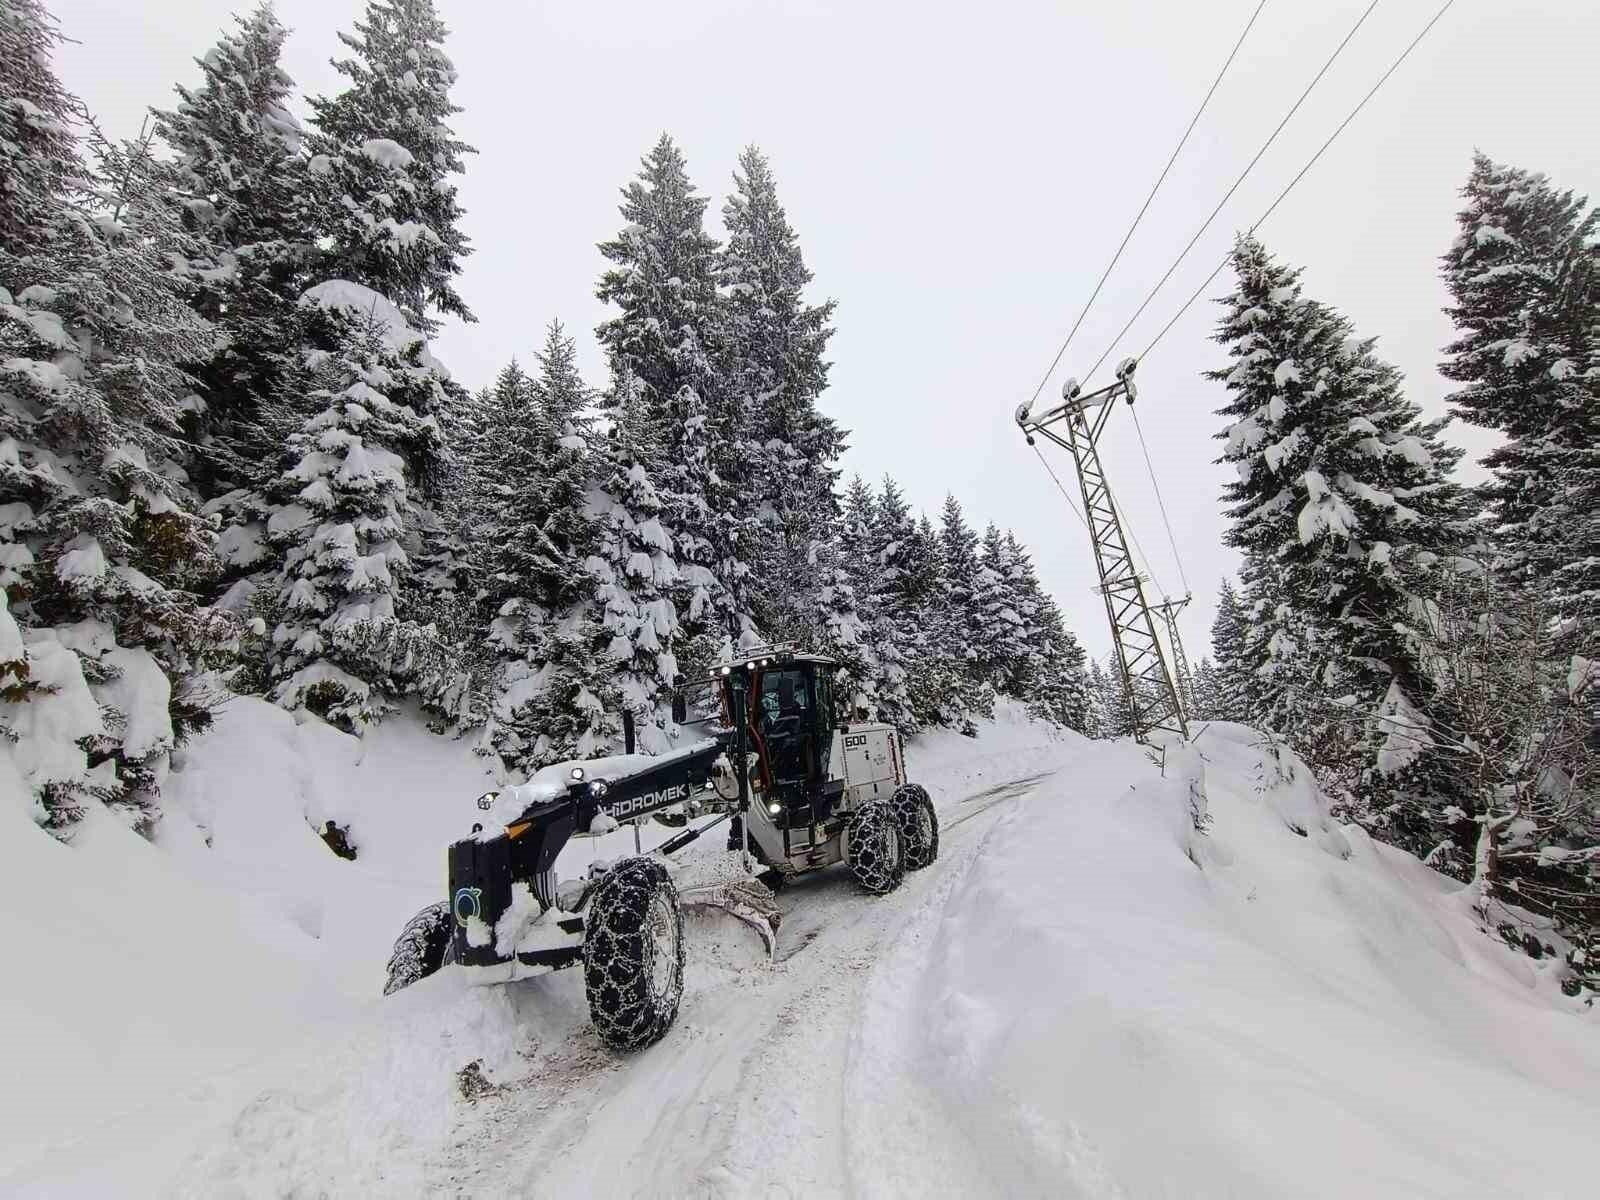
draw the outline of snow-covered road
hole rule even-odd
[[[779,898],[785,913],[775,965],[763,966],[755,938],[717,917],[694,918],[689,928],[686,993],[677,1023],[661,1044],[619,1061],[601,1051],[588,1029],[577,1027],[552,1057],[579,1069],[542,1074],[475,1102],[430,1181],[442,1189],[485,1195],[572,1196],[813,1196],[855,1193],[858,1155],[880,1156],[856,1134],[864,1122],[852,1108],[865,1100],[850,1084],[877,1055],[859,1039],[867,991],[894,985],[878,971],[893,947],[914,936],[969,866],[1010,803],[1029,795],[1059,771],[1019,765],[1008,779],[1003,761],[991,763],[990,782],[939,803],[944,832],[939,860],[884,898],[864,896],[844,870],[823,872],[788,885]]]
[[[0,878],[17,896],[0,914],[25,959],[49,964],[0,988],[0,1088],[0,1196],[861,1196],[1278,1197],[1591,1197],[1592,1168],[1569,1151],[1600,1127],[1600,1012],[1561,994],[1554,960],[1532,960],[1483,935],[1461,886],[1332,819],[1306,768],[1253,730],[1218,724],[1164,751],[1058,733],[1010,712],[975,739],[933,733],[909,748],[911,775],[929,786],[944,825],[940,859],[885,898],[864,896],[841,869],[790,884],[774,963],[747,928],[724,916],[690,912],[685,1002],[665,1039],[640,1053],[614,1054],[591,1031],[579,972],[477,988],[449,969],[391,997],[378,997],[386,945],[406,916],[438,893],[439,849],[470,814],[478,770],[465,747],[395,728],[360,744],[242,702],[201,746],[172,792],[194,814],[193,839],[154,847],[103,822],[67,850],[30,827],[0,841]],[[359,862],[334,860],[310,830],[332,813],[363,836]],[[562,873],[633,850],[627,830],[572,843]],[[728,865],[711,836],[685,851],[684,881]],[[151,943],[141,923],[151,910],[181,914],[186,937]],[[57,951],[92,943],[92,961]]]

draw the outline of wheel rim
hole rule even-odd
[[[668,996],[675,985],[678,969],[679,931],[672,907],[664,894],[658,893],[651,898],[647,914],[645,945],[649,958],[647,974],[652,995],[658,999]]]

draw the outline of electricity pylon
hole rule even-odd
[[[1118,366],[1114,383],[1084,396],[1076,380],[1069,379],[1062,389],[1062,403],[1035,415],[1030,402],[1019,406],[1015,415],[1031,446],[1038,434],[1071,452],[1077,469],[1084,510],[1116,654],[1116,661],[1130,706],[1130,721],[1136,741],[1144,742],[1153,731],[1167,731],[1188,738],[1185,710],[1155,626],[1155,619],[1143,590],[1143,576],[1136,570],[1098,450],[1099,439],[1118,397],[1132,404],[1137,394],[1132,378],[1137,363],[1129,357]]]
[[[1182,643],[1177,620],[1178,613],[1193,600],[1191,593],[1178,600],[1164,597],[1161,604],[1152,606],[1162,617],[1166,625],[1168,636],[1168,643],[1172,656],[1177,691],[1186,717],[1194,720],[1194,690],[1191,669]]]

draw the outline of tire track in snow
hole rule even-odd
[[[993,1193],[995,1182],[972,1170],[973,1156],[960,1153],[960,1126],[932,1115],[944,1105],[943,1097],[923,1095],[907,1077],[905,1053],[912,1033],[922,1025],[927,1001],[922,983],[949,902],[969,874],[992,835],[1022,814],[1018,807],[997,813],[939,882],[937,890],[901,923],[887,953],[876,965],[857,1010],[845,1062],[841,1108],[844,1115],[846,1186],[840,1190],[853,1195],[985,1195]],[[1021,799],[1056,772],[1048,772],[989,790],[1003,794],[959,819],[963,823],[989,811],[1007,799]]]
[[[940,987],[938,965],[945,924],[966,910],[953,904],[989,841],[1026,817],[1027,805],[1008,808],[985,826],[978,844],[942,882],[937,896],[905,922],[870,978],[851,1044],[844,1105],[850,1195],[1049,1195],[1117,1200],[1126,1193],[1104,1170],[1092,1146],[1060,1145],[1059,1170],[1046,1182],[1027,1174],[975,1138],[963,1104],[963,1079],[970,1076],[965,1045],[941,1045],[927,1034],[952,1015],[972,1012],[975,1001],[961,991],[960,982]],[[1020,1103],[1013,1114],[1025,1135],[1033,1130],[1036,1114]],[[1035,788],[1017,789],[1006,798],[1026,798]],[[1058,1130],[1043,1130],[1045,1137],[1058,1138]],[[1036,785],[1054,772],[1028,781]]]

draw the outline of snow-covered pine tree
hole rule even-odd
[[[493,437],[495,397],[492,389],[486,386],[473,393],[446,380],[437,398],[440,403],[436,416],[444,441],[445,452],[433,473],[437,483],[434,505],[449,542],[446,555],[434,568],[450,577],[451,585],[471,610],[483,585],[477,572],[477,542],[475,532],[489,503],[485,489],[495,482],[492,463],[500,448]]]
[[[313,357],[312,377],[319,385],[301,406],[313,412],[288,439],[284,469],[270,490],[266,537],[282,559],[270,600],[273,616],[269,671],[273,698],[287,708],[306,708],[344,728],[359,731],[389,711],[398,697],[423,690],[449,649],[438,646],[436,631],[406,618],[398,598],[412,570],[414,482],[440,450],[441,436],[435,419],[422,413],[437,405],[438,378],[421,334],[407,325],[402,311],[375,292],[348,281],[333,281],[306,293],[325,348]]]
[[[960,693],[955,706],[969,716],[991,717],[993,710],[993,693],[985,676],[986,666],[984,652],[988,639],[980,587],[981,564],[978,537],[967,524],[960,504],[952,494],[948,494],[943,507],[940,531],[943,573],[943,590],[947,598],[947,621],[943,632],[946,639],[945,652],[951,660],[962,665]]]
[[[1464,190],[1457,237],[1443,260],[1443,275],[1454,302],[1447,310],[1458,330],[1439,369],[1462,386],[1447,397],[1454,413],[1469,422],[1501,432],[1508,440],[1483,458],[1494,476],[1486,491],[1493,513],[1501,570],[1509,580],[1549,597],[1579,643],[1592,652],[1600,606],[1600,548],[1593,536],[1595,481],[1600,474],[1600,212],[1570,191],[1558,190],[1546,176],[1495,163],[1479,152]]]
[[[35,776],[37,813],[57,833],[69,834],[86,795],[99,796],[145,833],[159,817],[159,792],[172,748],[211,718],[193,682],[221,633],[194,596],[217,568],[213,538],[177,460],[181,404],[193,388],[181,365],[203,355],[211,332],[187,305],[170,263],[191,248],[160,196],[168,182],[145,144],[114,145],[92,130],[96,162],[88,174],[66,127],[52,124],[76,105],[51,79],[48,54],[58,37],[37,6],[12,4],[0,20],[0,87],[25,91],[0,103],[32,132],[6,147],[12,240],[0,245],[0,574],[42,686],[71,688],[81,672],[102,712],[98,730],[79,719],[92,777],[75,782]],[[9,726],[43,735],[40,710],[10,718]],[[32,162],[33,156],[66,153],[68,162]],[[36,189],[52,181],[63,189],[50,196]]]
[[[1023,606],[1007,547],[997,525],[991,521],[986,528],[981,545],[981,564],[976,583],[976,600],[982,620],[983,639],[980,645],[983,679],[998,693],[1015,695],[1019,674],[1025,671],[1030,649],[1028,624],[1019,610]]]
[[[1026,701],[1042,665],[1042,609],[1045,598],[1041,590],[1030,557],[1013,532],[1007,531],[996,552],[996,569],[1004,582],[1005,594],[1017,619],[1011,634],[1013,652],[1004,663],[998,689],[1003,693]]]
[[[513,362],[497,380],[490,425],[486,431],[487,506],[473,532],[488,624],[480,636],[494,647],[498,660],[493,743],[508,767],[522,774],[552,763],[606,752],[614,739],[616,699],[611,693],[609,667],[596,659],[605,648],[592,600],[595,582],[587,564],[600,548],[600,532],[589,506],[593,471],[586,409],[590,396],[577,369],[575,343],[552,321],[539,357],[541,375],[530,381]]]
[[[1005,573],[1014,607],[1022,621],[1018,634],[1019,652],[1006,675],[1004,691],[1027,704],[1035,715],[1084,733],[1090,724],[1086,654],[1067,627],[1054,600],[1043,591],[1027,550],[1009,530],[1003,542]]]
[[[936,725],[974,732],[969,718],[960,706],[964,696],[960,661],[949,657],[949,615],[941,541],[926,513],[911,521],[908,511],[903,518],[893,515],[907,508],[896,484],[886,478],[884,499],[879,505],[879,520],[893,525],[900,543],[892,555],[900,616],[895,639],[906,653],[907,689],[913,728]]]
[[[39,247],[57,218],[61,197],[85,192],[91,184],[79,151],[76,128],[80,109],[79,101],[62,87],[50,64],[55,48],[63,40],[54,20],[40,0],[0,0],[0,249],[19,255]]]
[[[1390,835],[1414,848],[1430,836],[1428,813],[1442,811],[1448,786],[1412,741],[1401,747],[1385,735],[1385,714],[1426,712],[1428,685],[1409,629],[1415,600],[1391,564],[1395,555],[1417,550],[1450,555],[1468,545],[1469,498],[1449,476],[1462,452],[1440,440],[1443,421],[1426,422],[1402,392],[1399,371],[1375,356],[1372,341],[1356,341],[1348,321],[1327,306],[1303,297],[1298,272],[1275,262],[1258,241],[1242,236],[1232,255],[1239,286],[1226,301],[1216,340],[1227,346],[1234,365],[1207,373],[1230,393],[1223,460],[1236,466],[1239,479],[1224,490],[1232,524],[1226,537],[1279,593],[1265,616],[1275,625],[1267,650],[1263,717],[1319,768],[1330,789],[1358,788]],[[1301,686],[1287,686],[1272,670],[1285,672]]]
[[[966,696],[963,661],[949,655],[951,613],[945,583],[942,547],[937,530],[926,514],[920,515],[909,543],[909,571],[916,648],[907,682],[914,716],[918,724],[954,728],[970,734],[976,730],[961,706]]]
[[[1463,804],[1452,820],[1454,840],[1442,840],[1427,860],[1471,882],[1465,894],[1487,929],[1545,964],[1569,995],[1600,990],[1600,877],[1592,868],[1600,853],[1600,757],[1590,692],[1600,686],[1600,664],[1581,656],[1566,657],[1555,644],[1564,632],[1540,592],[1505,585],[1480,561],[1415,555],[1396,564],[1408,576],[1437,576],[1413,585],[1433,598],[1419,614],[1417,638],[1435,693],[1426,724],[1416,727],[1428,750],[1457,762]],[[1414,732],[1402,713],[1391,722],[1398,741]],[[1566,969],[1547,960],[1566,957]]]
[[[514,607],[504,616],[515,617],[523,592],[521,584],[536,552],[523,533],[537,509],[541,477],[537,457],[541,443],[538,427],[540,416],[535,402],[534,383],[515,358],[500,371],[485,397],[484,426],[475,465],[478,475],[473,542],[474,574],[479,586],[478,601],[488,621],[487,640],[506,649],[514,658],[521,658],[526,650],[517,629],[519,622],[501,623],[502,609],[508,604]]]
[[[452,450],[453,467],[460,477],[461,492],[452,514],[454,525],[468,540],[466,613],[463,652],[475,657],[475,701],[463,724],[475,718],[483,723],[478,749],[507,756],[506,736],[496,721],[507,662],[523,661],[527,648],[516,611],[521,605],[520,576],[521,558],[527,550],[518,521],[518,506],[529,502],[542,477],[505,473],[509,463],[515,472],[526,472],[535,450],[531,444],[535,413],[532,381],[515,358],[500,371],[492,385],[481,389],[442,425]],[[526,481],[527,487],[514,486],[518,479]]]
[[[8,764],[27,792],[23,795],[34,821],[65,839],[84,815],[84,806],[95,798],[117,794],[113,763],[107,760],[92,770],[84,747],[106,738],[107,729],[101,706],[91,692],[76,654],[45,631],[22,632],[12,617],[4,588],[0,588],[0,764]]]
[[[216,328],[211,354],[188,366],[198,385],[188,416],[197,451],[191,458],[191,474],[204,502],[258,482],[261,464],[275,457],[282,440],[265,422],[266,412],[276,404],[301,330],[297,303],[313,247],[299,207],[304,185],[303,130],[288,108],[293,82],[278,63],[286,33],[268,4],[261,4],[197,62],[204,78],[195,89],[179,85],[176,109],[155,112],[157,133],[176,154],[176,185],[170,198],[195,239],[197,251],[181,269],[193,307]]]
[[[981,564],[978,539],[966,522],[961,506],[952,493],[947,495],[943,507],[940,533],[945,588],[955,627],[952,631],[956,647],[965,646],[966,650],[958,650],[958,655],[967,665],[967,672],[975,677],[979,674],[979,649],[984,639],[983,615],[980,609],[977,588],[977,580]]]
[[[351,83],[339,96],[312,99],[317,129],[309,138],[304,223],[318,238],[309,276],[321,280],[301,296],[303,350],[286,382],[281,422],[290,448],[283,474],[230,511],[223,548],[236,567],[246,565],[262,524],[272,551],[258,575],[272,579],[265,603],[274,633],[269,673],[272,692],[288,705],[306,704],[355,729],[383,713],[402,692],[413,692],[449,723],[464,718],[469,682],[460,671],[461,602],[468,574],[446,490],[458,478],[436,420],[466,402],[425,346],[436,311],[471,319],[452,282],[466,246],[453,182],[468,148],[452,136],[446,121],[456,110],[447,93],[455,73],[441,47],[445,32],[430,0],[372,0],[354,34],[340,37],[357,55],[334,65]],[[332,495],[323,497],[313,478],[344,445],[358,446],[382,468],[326,481]],[[361,539],[353,550],[325,539],[349,528]],[[373,413],[362,403],[365,388],[388,403]],[[306,508],[295,497],[308,486],[320,507]]]
[[[888,683],[891,708],[905,692],[907,680],[904,664],[890,647],[892,662],[886,663],[880,653],[886,620],[880,611],[874,566],[871,556],[876,520],[877,501],[871,489],[858,474],[847,487],[835,536],[832,540],[835,575],[849,587],[850,610],[859,640],[871,651],[865,662],[871,673],[856,683],[851,710],[859,717],[875,717],[879,711],[879,689]]]
[[[1326,657],[1326,631],[1309,610],[1291,602],[1284,566],[1275,556],[1245,554],[1241,566],[1241,604],[1246,617],[1243,656],[1247,669],[1244,679],[1244,702],[1251,724],[1263,729],[1282,730],[1302,713],[1309,719],[1318,714],[1327,694],[1319,680]]]
[[[1034,714],[1082,733],[1088,733],[1092,724],[1090,689],[1085,667],[1086,655],[1073,633],[1067,629],[1060,610],[1049,596],[1045,596],[1041,616],[1041,653],[1037,681],[1028,700]]]
[[[1125,687],[1121,681],[1120,672],[1113,655],[1105,667],[1097,660],[1091,660],[1088,675],[1090,736],[1107,739],[1128,736],[1133,731]]]
[[[610,426],[596,444],[598,491],[591,494],[590,513],[599,526],[599,546],[584,566],[597,582],[594,597],[605,644],[604,656],[621,705],[635,715],[639,750],[656,754],[668,748],[673,731],[671,696],[680,674],[677,651],[682,632],[673,598],[681,583],[673,538],[662,523],[663,504],[650,475],[661,451],[655,440],[658,430],[642,385],[621,360],[612,359],[612,385],[601,406]]]
[[[1225,701],[1221,698],[1222,680],[1210,657],[1203,657],[1194,670],[1191,721],[1210,721],[1226,719],[1219,715],[1224,709]]]
[[[1564,559],[1551,573],[1548,594],[1561,628],[1556,647],[1566,658],[1576,653],[1588,659],[1600,659],[1600,428],[1585,445],[1573,448],[1561,456],[1556,469],[1560,492],[1564,497],[1573,518],[1568,529]],[[1591,401],[1590,410],[1600,414],[1600,326],[1596,333],[1596,399]]]
[[[654,480],[682,569],[678,593],[688,636],[737,641],[752,631],[742,516],[749,498],[731,494],[716,470],[724,447],[740,438],[738,410],[732,406],[717,367],[722,337],[722,306],[717,290],[718,244],[703,228],[707,200],[693,189],[678,147],[664,134],[642,162],[640,173],[624,190],[620,212],[626,224],[616,238],[599,246],[611,266],[602,275],[595,295],[620,311],[597,327],[597,337],[613,359],[633,379],[659,451]]]
[[[898,485],[886,475],[881,494],[873,498],[864,546],[872,619],[870,627],[874,652],[880,668],[876,687],[877,719],[890,723],[909,735],[919,727],[913,697],[913,677],[922,659],[928,658],[920,626],[918,589],[926,576],[925,565],[916,561],[916,526]]]
[[[677,600],[686,628],[683,658],[693,674],[702,676],[713,660],[724,656],[736,643],[756,641],[748,610],[740,607],[748,585],[748,566],[736,554],[742,520],[737,513],[723,506],[729,502],[713,462],[713,452],[727,434],[727,427],[713,427],[702,392],[688,387],[679,392],[676,423],[682,434],[677,443],[679,459],[659,459],[656,473],[674,501],[669,507],[674,527],[680,585]]]
[[[453,282],[470,247],[459,226],[463,214],[452,177],[464,171],[464,156],[473,150],[453,135],[448,122],[461,109],[449,99],[457,72],[442,47],[448,33],[432,0],[368,0],[364,19],[355,22],[355,34],[339,34],[354,56],[333,63],[350,85],[335,97],[310,97],[315,129],[308,141],[309,219],[326,247],[316,272],[321,279],[346,279],[370,287],[397,305],[411,327],[428,336],[435,331],[434,311],[474,320]]]
[[[809,547],[829,534],[838,512],[835,490],[844,435],[833,420],[817,410],[817,400],[827,383],[826,350],[834,304],[808,305],[803,292],[813,279],[778,195],[775,180],[765,156],[753,145],[741,153],[732,191],[722,210],[728,239],[719,256],[719,281],[723,302],[723,376],[738,434],[722,441],[735,460],[717,462],[718,475],[738,490],[742,508],[761,519],[743,533],[750,538],[751,604],[763,628],[778,634],[798,621],[796,615],[816,602],[808,561]]]
[[[1220,585],[1216,612],[1212,626],[1213,681],[1210,686],[1207,719],[1247,723],[1252,719],[1250,704],[1254,681],[1253,666],[1247,654],[1248,622],[1246,611],[1230,579],[1224,578]]]
[[[1102,668],[1096,659],[1090,658],[1087,665],[1086,676],[1087,703],[1085,732],[1087,736],[1098,739],[1109,736],[1106,729],[1105,694],[1107,687],[1107,682]]]
[[[815,609],[806,625],[816,628],[816,639],[806,642],[839,663],[835,685],[839,719],[854,720],[877,711],[877,684],[882,668],[871,640],[871,628],[858,607],[855,585],[845,564],[853,550],[836,532],[835,536],[812,543],[808,564],[810,579],[816,584]]]

